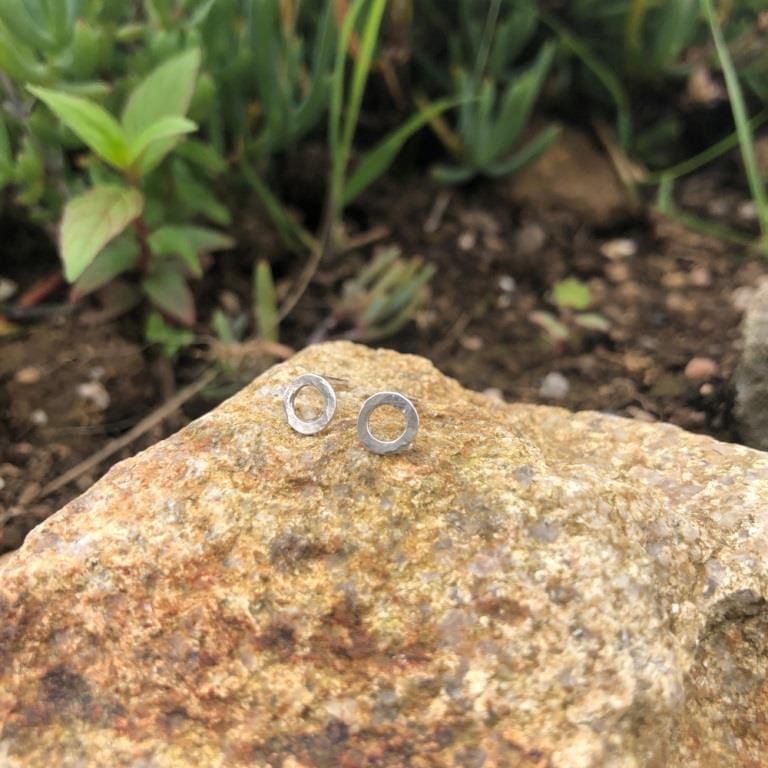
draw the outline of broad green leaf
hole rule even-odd
[[[99,105],[86,99],[40,87],[27,86],[29,91],[48,106],[66,126],[70,129],[95,152],[106,161],[119,169],[126,168],[129,155],[125,134],[115,119]]]
[[[136,264],[139,254],[139,249],[136,240],[127,236],[118,239],[108,245],[98,254],[75,282],[71,294],[73,299],[77,299],[101,288],[119,275],[133,268]]]
[[[444,111],[455,105],[454,101],[445,99],[434,103],[422,109],[368,152],[364,154],[345,185],[344,196],[344,205],[348,204],[358,197],[364,190],[388,169],[407,140],[422,127]]]
[[[129,142],[129,162],[132,166],[155,143],[162,140],[168,151],[173,148],[175,141],[169,144],[167,140],[177,139],[185,134],[195,131],[197,127],[195,123],[183,117],[177,116],[167,116],[160,119],[146,129],[137,137]]]
[[[166,314],[185,325],[192,326],[195,321],[195,309],[193,295],[182,273],[170,264],[166,262],[160,264],[143,282],[142,286],[145,293],[156,307]]]
[[[262,340],[274,342],[278,341],[279,323],[279,314],[276,293],[271,269],[268,261],[262,260],[257,265],[254,277],[254,292],[255,302],[254,311],[257,329],[259,336]]]
[[[167,324],[159,312],[154,311],[149,313],[145,329],[145,336],[149,342],[162,345],[164,353],[172,358],[180,350],[194,341],[194,333],[186,329],[178,328]]]
[[[61,226],[60,247],[65,275],[69,282],[73,282],[79,278],[101,250],[115,237],[140,215],[143,208],[144,199],[138,190],[116,186],[100,186],[70,200],[65,207]]]
[[[552,302],[561,308],[569,308],[577,310],[583,310],[590,306],[591,298],[589,287],[583,282],[574,278],[567,278],[556,283],[553,288],[552,297]]]
[[[183,260],[195,277],[202,276],[202,271],[199,259],[199,254],[232,248],[235,242],[229,237],[215,230],[193,226],[177,226],[167,225],[161,227],[150,235],[149,244],[153,254],[160,256],[178,256]]]
[[[136,140],[141,134],[164,117],[173,116],[183,117],[188,111],[194,91],[201,58],[200,49],[193,48],[167,61],[156,68],[133,90],[123,110],[122,119],[123,128],[132,141]],[[142,158],[140,172],[144,175],[157,165],[176,143],[174,138],[156,141]]]

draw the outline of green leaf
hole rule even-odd
[[[344,196],[344,205],[348,204],[358,197],[364,190],[388,169],[407,140],[422,127],[444,111],[455,105],[455,101],[445,99],[434,103],[422,109],[368,152],[364,154],[345,185]]]
[[[593,331],[605,333],[610,330],[610,323],[605,317],[597,313],[579,313],[574,316],[574,323],[583,329]]]
[[[144,204],[144,198],[138,190],[115,186],[100,186],[70,200],[65,207],[61,226],[60,247],[66,279],[72,283],[81,275],[100,251],[130,223],[140,215]]]
[[[48,67],[40,63],[34,51],[20,42],[8,28],[0,20],[0,70],[10,76],[14,80],[22,82],[26,81],[39,82],[45,80],[49,71]]]
[[[178,145],[176,149],[176,155],[185,159],[214,175],[221,173],[227,168],[227,160],[212,146],[201,141],[193,139],[187,139]]]
[[[35,13],[35,4],[19,0],[4,0],[0,5],[0,19],[18,40],[33,49],[47,49],[52,46],[53,41],[45,28],[44,19],[39,15]]]
[[[145,336],[149,342],[162,345],[164,353],[169,357],[173,357],[183,348],[193,343],[195,337],[193,332],[172,326],[165,322],[160,313],[153,311],[148,316],[145,328]]]
[[[161,263],[143,282],[142,286],[145,293],[156,307],[166,314],[185,325],[192,326],[195,321],[195,309],[193,295],[184,277],[179,270],[167,263]]]
[[[507,154],[517,141],[527,122],[553,60],[556,48],[552,43],[543,45],[535,62],[529,69],[517,77],[504,94],[500,111],[488,139],[491,149],[497,157]]]
[[[172,116],[183,117],[188,111],[193,95],[201,58],[201,54],[199,48],[193,48],[167,61],[156,68],[133,90],[125,106],[122,116],[122,126],[132,142],[162,118]],[[175,145],[175,139],[170,138],[155,142],[142,158],[140,172],[146,174],[155,167]]]
[[[37,142],[29,134],[22,139],[21,148],[17,155],[15,166],[13,170],[13,180],[20,188],[16,198],[18,202],[24,205],[31,206],[38,202],[42,197],[45,191],[45,170],[43,157]]]
[[[461,184],[473,178],[477,172],[473,168],[466,166],[459,166],[437,165],[432,168],[431,173],[433,177],[442,184],[451,185],[456,185]]]
[[[135,238],[122,237],[107,245],[93,260],[76,281],[73,287],[71,296],[75,300],[97,290],[113,280],[117,276],[133,268],[136,264],[139,254],[139,248]]]
[[[228,210],[215,196],[209,187],[199,181],[184,162],[173,162],[172,169],[174,180],[174,188],[177,200],[191,215],[202,214],[215,223],[224,226],[231,222],[231,216]]]
[[[233,239],[215,230],[193,226],[177,226],[167,225],[161,227],[151,234],[149,238],[149,247],[156,256],[178,256],[183,260],[195,277],[199,277],[203,274],[199,259],[200,253],[204,253],[228,249],[234,246]]]
[[[211,324],[212,329],[219,340],[225,344],[234,344],[237,340],[229,318],[221,309],[216,309],[212,315]]]
[[[534,162],[548,150],[559,134],[561,130],[559,126],[550,126],[542,131],[509,158],[488,167],[485,172],[489,177],[499,177],[513,174]]]
[[[125,134],[115,119],[99,105],[86,99],[40,87],[28,85],[27,89],[50,108],[62,122],[74,132],[81,140],[106,161],[119,169],[127,168],[129,154]]]
[[[278,342],[279,324],[279,316],[276,293],[270,265],[267,261],[261,260],[257,265],[254,277],[254,298],[255,302],[254,311],[258,334],[263,341]]]
[[[167,139],[176,139],[185,134],[193,132],[197,129],[197,125],[192,121],[180,116],[167,116],[160,119],[146,129],[137,137],[129,142],[129,162],[132,166],[155,142],[163,141],[170,151],[173,147],[175,142],[168,144]]]
[[[559,343],[567,341],[570,335],[569,330],[566,326],[550,313],[541,311],[534,311],[529,316],[529,320],[543,330],[552,342]]]
[[[2,114],[0,114],[0,189],[10,180],[13,174],[13,160],[9,135]]]
[[[583,282],[574,278],[567,278],[556,283],[553,288],[552,296],[552,300],[554,304],[561,308],[569,308],[577,310],[583,310],[589,307],[591,301],[591,297],[589,287]]]

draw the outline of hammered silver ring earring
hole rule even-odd
[[[357,425],[358,436],[365,447],[376,454],[391,454],[401,452],[411,444],[419,428],[419,415],[413,403],[405,396],[397,392],[384,391],[376,394],[368,398],[362,406],[358,416]],[[369,426],[370,415],[378,408],[386,405],[392,406],[400,411],[405,416],[406,424],[403,432],[395,440],[380,440],[371,433]]]
[[[286,390],[283,400],[283,405],[288,424],[297,432],[304,435],[316,434],[325,428],[330,422],[336,410],[336,397],[334,389],[326,379],[317,374],[309,373],[300,376],[293,381]],[[303,420],[297,414],[295,408],[295,401],[300,391],[307,387],[315,389],[323,396],[324,402],[322,412],[315,419]]]

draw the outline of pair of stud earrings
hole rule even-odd
[[[388,454],[400,452],[411,444],[419,428],[419,416],[413,403],[399,392],[384,391],[373,395],[364,402],[360,410],[357,421],[357,430],[360,440],[367,449],[378,454]],[[289,385],[284,396],[283,405],[288,424],[297,432],[304,435],[316,434],[325,428],[333,418],[336,408],[336,394],[330,383],[322,376],[311,372],[300,376]],[[404,431],[395,440],[380,440],[371,433],[369,425],[371,414],[378,408],[385,405],[393,406],[404,414],[406,423]],[[296,413],[295,402],[299,393],[306,387],[313,388],[321,394],[324,400],[322,412],[315,418],[308,420],[301,419]]]

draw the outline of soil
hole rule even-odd
[[[522,199],[511,184],[482,184],[448,191],[423,178],[388,178],[348,214],[351,235],[386,227],[388,234],[378,244],[397,244],[406,256],[419,255],[438,268],[427,304],[401,333],[377,343],[431,358],[439,368],[469,387],[509,401],[557,404],[574,410],[593,409],[647,421],[659,420],[732,442],[740,439],[732,417],[733,392],[729,383],[738,360],[740,319],[745,297],[768,272],[768,263],[740,247],[694,233],[654,213],[650,205],[618,205],[614,198],[586,212],[583,201],[606,197],[589,193],[590,176],[584,176],[585,187],[553,196],[552,206],[532,191],[537,175],[529,176]],[[143,345],[136,320],[84,325],[82,311],[67,311],[63,288],[11,333],[0,337],[0,553],[18,547],[29,529],[93,483],[114,462],[144,448],[216,404],[238,384],[199,396],[132,444],[57,492],[40,499],[43,486],[130,428],[201,372],[200,354],[184,354],[172,369]],[[256,213],[240,236],[242,250],[219,257],[205,284],[200,315],[206,318],[217,304],[249,306],[250,271],[254,253],[273,262],[282,291],[292,286],[303,264],[283,251],[268,225]],[[731,160],[679,186],[678,204],[702,215],[748,229],[756,226],[745,192],[734,182],[741,172]],[[310,289],[285,324],[281,340],[297,349],[321,329],[341,284],[372,256],[371,244],[321,267]],[[550,303],[553,285],[568,276],[589,284],[593,311],[607,320],[605,331],[580,332],[570,315]],[[48,245],[35,261],[37,272],[29,271],[30,258],[4,261],[2,273],[25,288],[57,265]],[[530,319],[535,311],[549,311],[571,330],[568,340],[553,345]],[[251,375],[269,363],[261,357],[251,369]],[[13,252],[18,231],[5,242]],[[551,184],[552,168],[539,176]],[[608,163],[596,152],[594,163]]]

